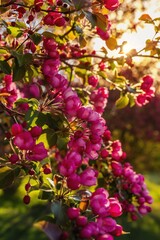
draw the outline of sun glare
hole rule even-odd
[[[145,22],[143,26],[137,26],[136,31],[131,30],[133,29],[128,29],[128,23],[129,22],[125,21],[124,22],[117,25],[117,29],[120,31],[122,30],[124,33],[121,38],[118,43],[120,46],[125,40],[126,44],[125,43],[122,49],[123,53],[123,54],[127,54],[130,50],[135,49],[138,51],[142,50],[145,47],[147,38],[148,39],[153,39],[153,38],[155,34],[154,26],[151,24],[146,24]],[[144,12],[138,11],[138,7],[137,9],[135,22],[139,22],[140,20],[139,19],[142,14],[149,14],[152,19],[159,17],[160,13],[160,0],[147,0],[149,1],[144,1],[143,3],[146,9]],[[93,43],[94,45],[94,49],[98,52],[99,50],[100,52],[102,47],[106,47],[106,45],[104,41],[98,38],[95,38]],[[112,51],[109,51],[109,56],[113,54],[114,54],[114,57],[119,52],[116,50]],[[136,61],[139,61],[140,57],[139,60],[137,57]],[[158,37],[158,35],[155,36]]]

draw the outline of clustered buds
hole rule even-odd
[[[89,209],[92,210],[92,216],[95,220],[96,221],[92,221],[88,219],[87,218],[83,213],[80,208],[71,207],[67,209],[67,216],[68,216],[70,220],[75,222],[76,226],[75,226],[78,232],[80,239],[88,239],[92,238],[97,239],[114,239],[114,236],[118,236],[122,234],[122,227],[116,223],[116,222],[113,218],[120,216],[122,213],[122,208],[119,202],[116,198],[109,198],[109,193],[103,188],[99,188],[94,192],[93,192],[89,199],[90,199],[90,204]]]
[[[15,163],[19,161],[27,160],[32,161],[40,161],[47,157],[47,151],[45,148],[44,144],[41,142],[37,144],[36,145],[36,141],[40,135],[41,135],[42,131],[41,127],[37,126],[33,127],[29,130],[24,129],[22,125],[17,123],[16,123],[12,125],[11,130],[13,144],[18,148],[19,152],[20,153],[16,155],[16,154],[11,155],[9,159],[10,159],[11,163]],[[24,154],[25,151],[25,156]]]
[[[136,102],[138,106],[141,106],[147,104],[151,99],[154,95],[155,91],[155,88],[153,86],[153,81],[154,81],[152,77],[148,75],[146,76],[144,76],[142,80],[142,82],[140,88],[143,92],[144,93],[139,94],[136,99]]]

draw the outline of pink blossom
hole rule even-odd
[[[82,227],[83,225],[83,227],[87,224],[88,220],[86,216],[78,216],[76,219],[76,223],[77,225]]]
[[[35,144],[32,136],[31,133],[26,131],[27,132],[22,132],[15,136],[14,140],[13,141],[16,146],[21,150],[31,150],[33,148],[34,144]]]
[[[98,78],[95,76],[92,75],[88,77],[88,81],[89,85],[94,86],[92,87],[96,87],[98,83]]]
[[[30,152],[27,156],[28,159],[35,161],[41,161],[45,158],[47,157],[47,150],[46,150],[44,145],[41,141],[40,143],[34,146],[31,150],[32,150],[31,153]]]
[[[12,125],[11,129],[12,135],[16,136],[17,135],[23,131],[23,128],[21,124],[16,123]]]
[[[110,204],[110,209],[109,210],[110,216],[115,217],[119,217],[122,213],[122,208],[120,203],[119,202],[116,198],[109,198]]]
[[[108,193],[105,189],[101,188],[100,188],[96,190],[92,195],[90,199],[90,205],[94,214],[99,216],[104,217],[109,215],[109,212],[110,202],[108,198]]]
[[[123,230],[122,226],[117,224],[116,227],[116,229],[111,233],[115,236],[119,236],[122,235]]]
[[[97,223],[93,222],[89,222],[86,226],[84,226],[80,232],[80,237],[83,239],[88,238],[86,239],[90,239],[90,238],[98,235],[99,231],[99,229]]]
[[[95,239],[98,240],[114,240],[113,236],[109,234],[104,234],[99,236]]]
[[[49,59],[45,60],[42,66],[42,71],[45,76],[52,77],[53,75],[57,74],[58,69],[59,69],[60,62],[57,58],[56,60],[52,59]]]
[[[100,230],[100,234],[104,234],[113,232],[116,228],[116,226],[117,224],[115,220],[109,217],[104,217],[106,218],[102,217],[98,217],[97,219],[97,223]]]
[[[68,188],[73,189],[71,190],[75,190],[79,188],[80,187],[80,183],[81,179],[80,181],[80,176],[75,173],[72,174],[72,175],[67,178],[67,184]]]
[[[113,174],[116,176],[118,176],[122,175],[123,170],[122,165],[122,164],[116,161],[112,161],[111,165]]]
[[[104,6],[108,9],[112,11],[116,9],[117,7],[118,9],[119,3],[120,5],[119,1],[120,0],[104,0]]]
[[[87,186],[91,186],[96,185],[97,181],[97,171],[93,169],[88,167],[89,168],[86,168],[80,175],[80,179],[82,180],[80,180],[82,185]]]
[[[80,214],[80,209],[79,208],[71,207],[73,208],[68,208],[67,211],[67,216],[70,217],[68,218],[72,220],[77,218]]]
[[[42,131],[42,128],[38,126],[35,126],[31,128],[30,132],[32,136],[33,137],[37,138],[41,135]]]

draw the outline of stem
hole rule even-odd
[[[160,56],[156,56],[146,55],[141,54],[139,55],[135,55],[131,57],[142,57],[147,58],[145,57],[151,58],[160,59]]]
[[[2,108],[2,109],[8,113],[13,117],[16,115],[23,116],[24,118],[25,114],[19,112],[12,109],[10,109],[1,102],[0,105]]]
[[[3,4],[0,5],[0,8],[4,8],[9,6],[15,3],[17,1],[15,0],[11,0],[7,3]]]

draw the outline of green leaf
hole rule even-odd
[[[3,189],[8,187],[11,186],[14,181],[15,177],[17,177],[18,176],[20,172],[20,168],[17,168],[13,169],[7,166],[3,167],[1,167],[0,170],[0,188]]]
[[[33,33],[35,34],[30,35],[30,39],[34,42],[35,45],[37,45],[42,41],[42,37],[41,34],[37,33]]]
[[[16,105],[20,103],[28,103],[30,106],[30,108],[31,106],[33,111],[35,109],[36,111],[36,107],[37,109],[39,105],[39,101],[35,98],[27,99],[29,98],[19,98],[15,103]]]
[[[56,144],[57,140],[57,135],[53,129],[47,128],[45,129],[44,129],[42,134],[41,135],[38,139],[37,143],[43,142],[46,149],[47,149],[54,146]]]
[[[24,79],[26,69],[25,66],[20,66],[22,67],[19,66],[18,61],[16,58],[14,63],[13,70],[13,81],[18,81],[23,80],[23,77]]]
[[[41,34],[45,37],[50,38],[55,38],[55,36],[52,32],[45,31]]]
[[[54,201],[51,205],[51,210],[54,215],[56,220],[56,224],[61,225],[66,224],[67,219],[66,210],[66,206],[64,205],[59,201]]]
[[[7,63],[9,62],[4,61],[0,61],[0,68],[3,73],[7,74],[11,74],[11,68],[9,64]]]
[[[39,112],[35,110],[33,110],[32,106],[27,112],[25,115],[25,120],[27,123],[28,127],[31,127],[37,125],[35,123],[39,115]]]
[[[52,200],[53,198],[53,191],[51,190],[46,191],[48,190],[40,190],[39,192],[38,199],[45,200]]]
[[[8,33],[12,35],[13,37],[17,38],[21,36],[22,36],[23,32],[19,27],[16,27],[11,26],[7,27],[7,29]]]
[[[17,62],[20,68],[21,67],[24,65],[30,65],[32,63],[33,59],[33,55],[29,53],[23,54],[19,53],[15,51],[12,51],[12,55],[17,59]]]
[[[121,109],[127,106],[129,102],[129,97],[126,95],[122,96],[116,101],[116,107],[119,109]]]
[[[130,107],[133,107],[135,104],[135,99],[133,94],[130,94],[128,95],[129,99],[129,103]]]
[[[16,27],[20,28],[27,29],[27,27],[25,23],[21,21],[16,21]]]
[[[72,0],[72,1],[74,5],[76,10],[80,10],[81,9],[86,5],[88,1],[86,0]]]
[[[84,13],[89,22],[91,23],[92,27],[95,27],[97,24],[97,19],[96,15],[95,15],[92,13],[88,11],[84,11]]]
[[[68,139],[67,137],[58,136],[57,142],[57,146],[59,150],[66,150],[67,149]]]

